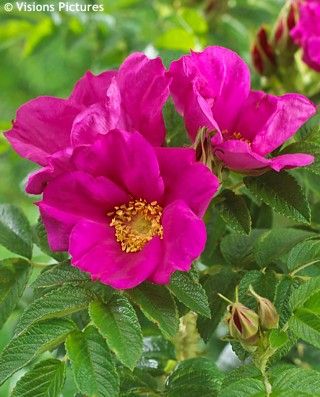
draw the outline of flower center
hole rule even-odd
[[[113,217],[110,226],[115,227],[115,232],[116,240],[120,243],[122,251],[129,253],[130,252],[137,252],[143,249],[146,243],[150,241],[153,237],[158,236],[162,239],[163,237],[163,228],[161,224],[162,208],[156,201],[149,203],[146,200],[141,199],[129,201],[129,203],[114,207],[114,212],[106,214]]]
[[[242,134],[239,132],[235,132],[231,133],[227,130],[223,130],[222,133],[225,138],[225,139],[229,140],[230,139],[234,139],[239,140],[245,142],[249,145],[251,145],[251,141],[248,139],[244,138]]]

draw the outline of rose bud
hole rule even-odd
[[[268,75],[272,73],[275,68],[276,64],[276,56],[273,48],[269,41],[267,30],[262,25],[256,35],[255,41],[252,48],[251,53],[252,60],[254,65],[256,69],[259,74]]]
[[[261,327],[266,330],[276,328],[278,327],[279,319],[279,315],[276,310],[275,306],[273,304],[269,299],[265,298],[264,298],[259,295],[253,290],[252,286],[250,286],[249,290],[250,292],[254,297],[257,301],[258,305],[258,314],[260,322]]]
[[[234,303],[228,307],[230,315],[227,320],[230,335],[235,339],[237,339],[246,342],[252,341],[257,336],[259,328],[259,318],[257,314],[253,311],[240,303]]]

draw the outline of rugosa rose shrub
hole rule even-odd
[[[203,251],[206,239],[205,225],[201,218],[218,187],[218,180],[205,165],[195,162],[195,150],[180,148],[153,148],[139,133],[113,130],[100,137],[90,146],[81,146],[76,149],[71,159],[73,172],[67,172],[48,183],[39,206],[48,234],[49,243],[53,250],[70,251],[73,265],[89,273],[91,277],[115,288],[132,288],[146,280],[161,284],[169,283],[171,274],[176,270],[189,271],[192,263]]]
[[[119,128],[124,128],[129,131],[137,130],[149,140],[153,145],[161,145],[165,138],[165,129],[162,114],[162,107],[169,94],[169,80],[165,73],[164,66],[159,58],[151,60],[141,53],[134,53],[123,62],[118,71],[106,71],[97,76],[89,72],[79,80],[68,99],[64,99],[52,97],[39,97],[21,106],[17,113],[12,129],[5,134],[7,138],[17,152],[22,156],[42,166],[40,170],[30,176],[26,189],[29,194],[41,194],[47,181],[68,169],[70,163],[69,159],[74,148],[79,145],[92,143],[96,135],[107,133],[110,129]]]
[[[249,68],[237,54],[226,48],[216,46],[210,47],[200,53],[192,53],[172,63],[170,69],[169,74],[172,79],[170,90],[177,108],[183,116],[190,138],[194,141],[200,128],[205,127],[215,133],[212,139],[212,152],[228,168],[242,172],[259,169],[272,169],[277,171],[311,164],[314,159],[312,155],[300,153],[269,157],[272,152],[292,137],[295,132],[311,117],[316,113],[316,106],[303,95],[293,94],[287,94],[279,97],[259,91],[250,90],[250,75]]]
[[[229,397],[304,395],[310,397],[320,394],[319,371],[294,366],[297,361],[307,367],[319,352],[312,348],[312,360],[302,356],[310,344],[319,349],[320,244],[319,191],[315,186],[319,175],[320,133],[316,118],[309,122],[317,107],[304,95],[292,93],[277,96],[267,92],[251,90],[249,68],[237,54],[226,48],[214,46],[173,61],[166,71],[160,58],[150,60],[140,52],[130,55],[116,71],[108,71],[96,76],[89,72],[79,81],[68,99],[41,97],[22,105],[6,137],[18,153],[42,167],[28,179],[26,192],[43,195],[37,203],[41,217],[32,228],[21,211],[12,205],[0,205],[0,244],[19,256],[0,262],[0,326],[7,320],[31,279],[31,287],[25,295],[24,310],[16,325],[13,338],[0,354],[0,385],[20,369],[28,367],[12,392],[12,397],[44,395],[69,397],[70,378],[74,379],[73,392],[90,397],[163,396],[174,397],[199,395]],[[230,371],[223,366],[224,360],[234,362],[229,346],[246,365]],[[47,256],[47,263],[39,262],[38,251],[32,252],[34,244]],[[305,344],[295,352],[296,340]],[[212,354],[218,358],[219,367],[213,363]],[[183,143],[188,134],[192,142]]]
[[[290,34],[293,40],[298,46],[302,48],[303,55],[302,56],[304,62],[313,69],[320,72],[320,22],[319,24],[320,16],[320,2],[317,0],[304,0],[299,2],[299,16],[298,21],[294,27],[290,32]]]

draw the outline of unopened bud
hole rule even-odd
[[[276,58],[274,50],[268,39],[268,34],[265,28],[262,25],[256,35],[256,38],[251,51],[251,55],[253,63],[256,69],[259,74],[268,75],[275,69],[276,63]]]
[[[290,35],[290,31],[294,28],[297,22],[299,13],[298,9],[299,5],[299,0],[292,0],[291,2],[285,5],[275,26],[274,33],[273,43],[276,48],[276,52],[281,55],[281,60],[284,55],[290,56],[295,50],[295,46],[292,40]],[[291,57],[289,57],[288,62],[292,61]]]
[[[226,319],[228,326],[230,335],[235,339],[250,344],[255,342],[257,338],[259,329],[259,318],[257,314],[253,311],[242,304],[237,302],[229,305],[228,309],[229,313]]]
[[[276,328],[278,327],[279,319],[279,315],[276,310],[275,306],[273,304],[269,299],[262,297],[255,292],[251,286],[250,285],[250,290],[249,288],[250,293],[254,296],[257,301],[258,305],[258,314],[260,322],[261,328],[267,330],[271,329]]]

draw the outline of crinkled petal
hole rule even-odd
[[[253,152],[250,147],[248,143],[242,141],[236,140],[229,140],[220,145],[218,145],[213,148],[214,154],[216,156],[225,164],[225,166],[236,171],[264,168],[270,166],[270,160],[263,157]]]
[[[118,73],[115,71],[106,71],[98,75],[94,75],[89,70],[76,84],[70,97],[71,100],[86,107],[88,107],[95,103],[102,102],[106,101],[107,90],[113,78]]]
[[[76,146],[84,144],[89,144],[93,143],[97,135],[105,135],[111,130],[121,126],[123,124],[121,110],[121,98],[119,89],[114,77],[107,91],[106,97],[104,102],[96,103],[92,105],[84,111],[79,114],[74,121],[71,134],[71,141],[73,146]]]
[[[144,139],[142,135],[136,132],[129,132],[117,130],[112,130],[108,134],[97,139],[92,146],[84,147],[79,147],[75,150],[73,160],[77,168],[86,171],[95,175],[104,175],[116,182],[121,186],[131,195],[136,198],[142,198],[148,201],[161,200],[163,195],[164,187],[156,154],[150,143]]]
[[[74,225],[82,218],[94,220],[107,223],[107,213],[113,210],[116,205],[120,205],[129,201],[129,196],[112,181],[104,177],[94,177],[86,173],[77,171],[64,174],[50,182],[44,191],[43,199],[39,204],[41,214],[48,233],[48,238],[50,246],[53,250],[67,250],[69,237],[71,231]]]
[[[205,247],[206,237],[206,229],[203,221],[195,215],[183,200],[177,200],[166,207],[163,213],[162,222],[164,233],[163,241],[164,245],[164,255],[162,263],[156,269],[150,278],[151,281],[160,284],[166,284],[170,281],[170,277],[172,273],[178,270],[183,271],[189,271],[194,260],[199,257]]]
[[[276,171],[280,171],[283,169],[290,169],[298,167],[308,166],[314,162],[314,156],[308,154],[296,153],[294,154],[289,154],[281,155],[271,159],[271,162],[270,167]]]
[[[235,121],[243,103],[246,99],[249,93],[250,87],[250,76],[249,69],[240,57],[234,52],[228,49],[217,46],[207,47],[202,53],[193,53],[172,63],[168,74],[173,78],[170,88],[173,98],[178,110],[182,113],[185,118],[187,126],[191,126],[193,130],[189,130],[189,134],[194,137],[198,129],[203,126],[203,113],[204,105],[201,113],[198,108],[191,108],[190,103],[196,105],[199,100],[195,99],[195,96],[200,95],[211,109],[212,117],[217,123],[221,130],[226,129],[230,130],[233,129]],[[212,128],[210,124],[205,126]],[[198,124],[197,128],[194,127]]]
[[[262,156],[272,152],[272,151],[280,146],[287,140],[309,119],[316,113],[316,107],[309,99],[302,95],[296,94],[288,94],[278,97],[260,93],[256,93],[258,100],[255,107],[253,103],[251,113],[253,123],[259,122],[259,119],[255,119],[254,113],[261,103],[264,103],[263,107],[267,110],[264,111],[270,112],[269,120],[265,116],[264,119],[265,123],[261,125],[252,142],[252,150]],[[276,101],[277,105],[274,111],[272,113],[272,106],[268,107],[265,103]],[[240,131],[242,134],[246,134],[244,132]],[[246,110],[249,114],[249,109]]]
[[[75,118],[81,109],[78,105],[74,104],[70,101],[52,97],[41,97],[32,100],[21,106],[17,112],[16,119],[11,130],[5,133],[7,138],[14,148],[21,156],[44,166],[48,164],[48,159],[50,155],[67,148],[70,144],[70,136],[72,124]]]
[[[92,278],[100,280],[103,283],[118,289],[126,289],[135,287],[147,279],[159,265],[162,260],[162,245],[159,238],[155,238],[148,243],[141,251],[134,253],[126,253],[122,251],[120,245],[115,238],[114,229],[107,225],[82,219],[73,229],[70,238],[70,253],[72,256],[72,264],[82,270],[90,273]]]
[[[165,127],[162,115],[162,108],[169,95],[169,87],[170,80],[165,72],[165,69],[160,58],[150,60],[142,53],[134,53],[128,57],[120,67],[117,77],[117,81],[120,88],[125,130],[137,130],[152,144],[156,146],[162,145],[165,137]]]

